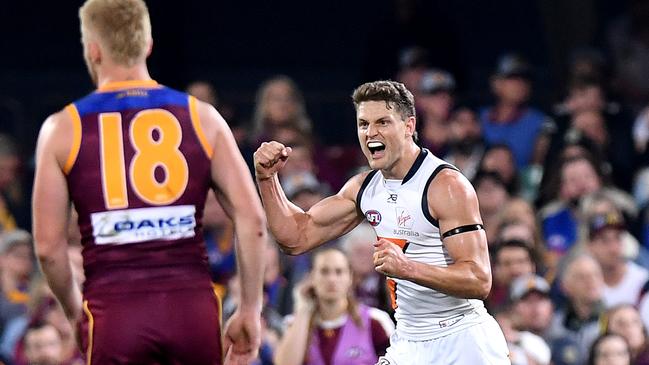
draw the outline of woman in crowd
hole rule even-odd
[[[313,261],[313,267],[309,276],[295,288],[294,311],[292,316],[288,318],[289,325],[276,350],[274,361],[277,365],[375,365],[379,356],[384,354],[389,344],[389,337],[395,328],[387,313],[358,303],[352,293],[352,277],[350,263],[347,257],[337,249],[326,249],[315,254]]]

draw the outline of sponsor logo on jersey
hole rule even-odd
[[[396,218],[397,224],[399,228],[408,229],[412,229],[413,225],[413,219],[411,215],[407,209],[402,207],[397,207],[396,209],[395,207],[396,214]]]
[[[96,244],[124,244],[142,242],[152,240],[173,240],[195,236],[195,206],[191,205],[142,208],[100,212],[91,214],[91,221]]]
[[[385,357],[381,357],[376,365],[391,365],[390,361],[386,358]]]
[[[375,210],[370,210],[366,212],[366,218],[369,223],[373,226],[378,226],[380,223],[382,218],[380,212],[379,212]]]
[[[388,200],[387,198],[387,203],[393,204],[397,204],[398,194],[389,193]]]
[[[439,324],[440,328],[446,328],[454,325],[460,321],[465,315],[463,314],[457,316],[449,318],[449,319],[441,321],[439,321]]]
[[[419,232],[415,232],[411,230],[403,229],[394,229],[393,232],[394,235],[397,235],[411,237],[418,237],[420,236]]]

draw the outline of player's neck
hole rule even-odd
[[[103,69],[99,70],[97,75],[98,83],[98,88],[110,83],[123,81],[146,80],[150,80],[151,78],[145,63],[139,63],[131,67],[127,67],[116,65],[106,65]]]
[[[318,313],[321,320],[325,321],[334,320],[339,318],[347,312],[348,302],[346,298],[331,302],[327,301],[320,301],[318,308]]]
[[[382,174],[385,179],[403,180],[419,155],[421,148],[413,142],[408,144],[404,149],[403,153],[396,163],[389,167],[388,169],[382,170]]]

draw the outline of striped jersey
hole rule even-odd
[[[370,172],[363,183],[357,197],[357,204],[369,223],[373,226],[378,237],[386,239],[400,246],[409,259],[431,265],[446,267],[453,262],[440,237],[440,232],[437,220],[431,216],[427,199],[428,188],[438,172],[445,168],[456,168],[434,156],[427,149],[422,149],[413,165],[403,180],[385,179],[379,169]],[[478,300],[457,298],[406,280],[388,278],[388,284],[397,322],[397,333],[400,337],[412,340],[429,340],[447,335],[483,321],[487,315],[482,301]]]
[[[210,165],[212,150],[203,133],[196,108],[197,100],[184,93],[170,89],[150,80],[111,83],[66,107],[73,124],[73,144],[64,170],[71,199],[78,214],[78,221],[82,238],[85,276],[84,291],[119,292],[210,286],[210,282],[201,222],[207,192],[212,182]]]

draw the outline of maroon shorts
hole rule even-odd
[[[87,364],[100,365],[106,364],[171,365],[222,365],[222,353],[220,333],[220,304],[213,291],[208,289],[182,289],[165,292],[137,292],[139,293],[93,295],[84,301],[84,316],[80,326],[81,344],[87,358]]]

